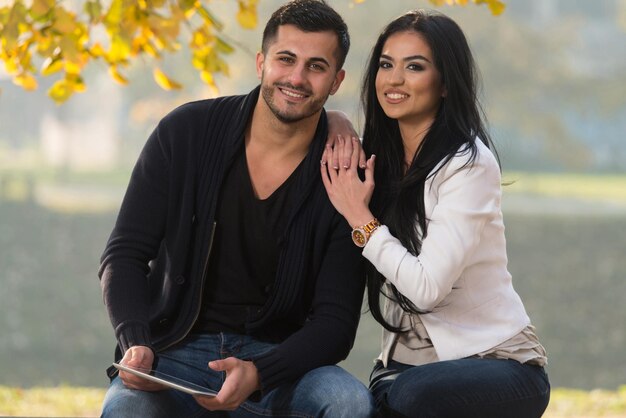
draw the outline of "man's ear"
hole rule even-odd
[[[256,57],[256,69],[258,78],[261,79],[262,77],[263,70],[263,66],[265,58],[264,54],[261,52],[257,52]]]
[[[342,70],[338,71],[333,82],[332,89],[331,87],[330,95],[334,95],[336,93],[345,77],[345,70],[341,69]]]

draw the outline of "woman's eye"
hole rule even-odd
[[[391,63],[383,61],[379,63],[379,68],[385,69],[392,68]]]
[[[409,64],[406,68],[412,71],[421,71],[424,69],[422,65],[418,64]]]

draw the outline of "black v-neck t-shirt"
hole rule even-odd
[[[292,204],[290,191],[293,187],[300,165],[292,173],[268,198],[261,200],[256,197],[250,178],[244,148],[237,155],[224,180],[217,208],[215,233],[203,295],[203,301],[200,316],[194,328],[194,332],[229,332],[245,334],[245,322],[260,311],[270,295],[275,278],[279,254],[278,242],[283,233]]]

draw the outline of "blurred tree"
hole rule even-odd
[[[185,27],[188,33],[186,40],[192,55],[192,64],[198,71],[202,80],[209,85],[215,86],[214,75],[218,73],[228,74],[228,66],[224,57],[234,51],[234,47],[220,36],[223,24],[200,0],[84,0],[82,10],[77,12],[56,0],[15,0],[0,8],[0,57],[14,83],[27,90],[34,90],[38,86],[36,74],[47,76],[58,73],[63,75],[48,89],[48,94],[56,103],[62,103],[75,93],[87,89],[81,73],[92,60],[105,61],[112,79],[121,84],[129,83],[121,70],[140,57],[149,56],[158,60],[165,54],[171,54],[180,49],[182,40],[181,29]],[[241,27],[251,29],[257,26],[257,0],[237,0],[238,8],[236,19]],[[153,78],[160,87],[167,90],[182,88],[181,84],[173,80],[156,65],[153,70]],[[498,0],[471,0],[474,4],[486,4],[495,16],[503,12],[504,4]],[[440,6],[444,4],[465,6],[470,0],[427,0],[433,5]],[[354,0],[356,4],[366,0]]]

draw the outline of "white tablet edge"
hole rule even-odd
[[[129,367],[118,363],[113,363],[113,366],[117,368],[118,370],[122,370],[151,381],[162,384],[171,388],[179,390],[192,395],[196,395],[213,397],[217,395],[208,389],[207,387],[206,391],[196,389],[186,386],[158,377],[149,374]]]

